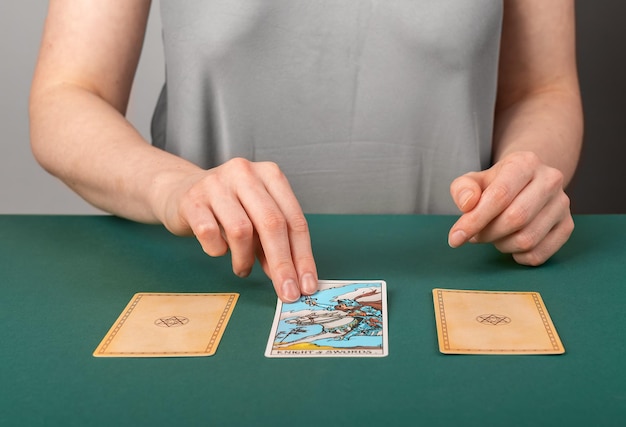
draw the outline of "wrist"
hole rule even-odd
[[[158,170],[151,178],[149,186],[148,196],[150,209],[155,220],[161,223],[174,234],[184,234],[186,227],[182,222],[179,213],[179,202],[184,194],[198,178],[197,178],[204,170],[192,164],[183,161],[180,165],[172,166]]]

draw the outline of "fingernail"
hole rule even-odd
[[[318,287],[318,283],[313,275],[314,274],[308,273],[302,277],[301,281],[301,285],[302,291],[304,294],[311,295],[315,293],[317,291]]]
[[[247,277],[251,274],[251,270],[249,269],[241,271],[240,271],[236,273],[238,277],[242,278],[246,278]]]
[[[289,279],[282,284],[281,291],[283,301],[288,302],[295,302],[300,297],[300,293],[297,285],[295,281],[291,279]]]
[[[459,194],[460,209],[463,210],[472,197],[473,195],[473,191],[469,190],[464,190]]]
[[[450,247],[455,248],[462,245],[464,243],[465,243],[467,237],[466,233],[462,230],[458,230],[451,234],[449,238],[448,243]]]

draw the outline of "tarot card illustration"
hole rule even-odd
[[[283,303],[279,300],[265,355],[269,357],[379,357],[388,355],[387,328],[386,285],[384,281],[320,281],[318,292],[311,296],[302,296],[296,303]]]

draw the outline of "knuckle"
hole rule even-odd
[[[210,225],[203,225],[198,227],[193,231],[204,252],[211,257],[219,257],[225,255],[228,251],[228,245],[221,239],[219,227],[214,227]]]
[[[571,204],[571,201],[569,197],[566,193],[562,192],[560,196],[558,201],[560,204],[561,208],[567,212],[569,212]]]
[[[297,233],[308,233],[309,231],[308,223],[304,215],[305,214],[296,214],[290,218],[288,223],[290,231]]]
[[[265,168],[269,171],[280,172],[280,169],[277,163],[272,161],[265,161],[258,163],[264,168]]]
[[[529,151],[523,151],[519,153],[519,157],[524,163],[529,164],[536,164],[540,162],[540,160],[538,156],[535,152]]]
[[[300,271],[304,271],[315,270],[315,261],[313,256],[311,255],[300,255],[294,260],[298,270]]]
[[[273,211],[265,214],[262,221],[263,228],[271,233],[277,233],[284,232],[287,226],[286,221],[282,214],[278,211]]]
[[[235,274],[240,277],[247,277],[251,272],[255,261],[254,257],[248,257],[241,259],[237,259],[233,256],[232,263],[232,269]]]
[[[225,177],[223,178],[231,182],[234,179],[241,182],[246,183],[255,178],[254,166],[252,162],[244,158],[237,157],[229,160],[221,166]]]
[[[252,238],[254,230],[253,226],[250,221],[245,220],[241,220],[235,224],[229,226],[225,231],[225,232],[229,239],[238,241],[250,239]]]
[[[184,193],[181,202],[181,209],[188,210],[196,209],[198,207],[202,204],[202,200],[203,192],[200,186],[196,184],[187,189]]]
[[[193,231],[195,235],[200,241],[213,240],[220,232],[219,226],[215,223],[211,222],[201,222],[203,223],[196,224]]]
[[[236,157],[227,161],[224,165],[229,168],[248,170],[252,168],[252,162],[244,158],[240,157]]]
[[[228,251],[228,247],[225,245],[219,245],[203,244],[202,247],[204,252],[208,255],[212,257],[220,257],[225,255]]]
[[[277,163],[269,161],[260,163],[260,165],[263,169],[265,175],[271,180],[281,180],[285,179],[285,175],[280,168]]]
[[[530,216],[529,210],[524,207],[521,206],[517,207],[511,207],[505,211],[503,219],[510,229],[517,230],[521,229],[525,225],[529,222]]]
[[[545,255],[541,254],[537,251],[531,251],[526,253],[518,254],[514,254],[514,260],[520,264],[535,267],[539,266],[543,264],[547,261],[547,257]]]
[[[538,156],[532,152],[523,151],[514,153],[502,160],[502,169],[506,169],[524,179],[527,180],[535,173],[537,167],[541,162]]]
[[[211,191],[215,186],[216,182],[219,178],[212,175],[210,176],[206,176],[185,190],[181,198],[180,205],[181,211],[188,213],[202,209],[207,206]]]
[[[282,282],[282,278],[293,276],[294,272],[294,267],[293,262],[289,259],[280,259],[278,260],[274,260],[271,262],[269,267],[271,272],[272,279],[278,279]]]
[[[508,186],[498,183],[493,183],[488,189],[489,194],[495,203],[499,205],[506,204],[511,196],[511,191]]]
[[[508,164],[520,166],[526,169],[531,166],[534,166],[542,162],[539,157],[536,153],[530,151],[521,151],[513,153],[510,157],[509,156],[506,160]]]
[[[567,237],[569,237],[573,232],[575,228],[575,224],[573,219],[571,215],[568,215],[564,221],[563,225],[564,231]]]
[[[525,252],[529,252],[537,246],[536,236],[531,232],[527,231],[523,231],[517,233],[514,237],[513,242],[518,251]]]
[[[564,177],[563,173],[559,170],[554,168],[549,168],[544,179],[549,188],[553,190],[558,190],[563,188],[564,184]]]
[[[568,215],[555,226],[551,233],[553,235],[552,238],[553,241],[556,246],[560,247],[567,241],[574,231],[575,226],[572,216]]]

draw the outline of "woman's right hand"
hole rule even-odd
[[[278,296],[285,302],[294,302],[301,294],[310,295],[317,291],[317,276],[306,219],[286,177],[275,163],[267,162],[253,162],[240,158],[235,158],[213,169],[200,171],[159,187],[159,193],[166,196],[155,196],[160,208],[156,215],[171,232],[178,235],[194,235],[209,256],[223,256],[230,250],[233,270],[236,275],[244,278],[250,274],[256,257],[271,280]]]

